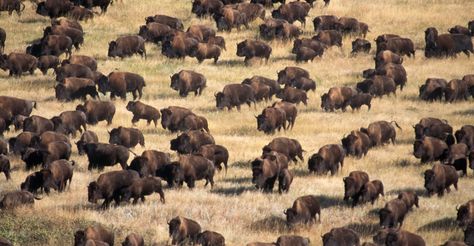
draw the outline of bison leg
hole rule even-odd
[[[133,91],[132,92],[134,102],[137,98],[137,91],[135,90]],[[124,100],[127,98],[123,97],[121,98]]]

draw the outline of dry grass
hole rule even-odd
[[[412,38],[418,48],[416,59],[405,59],[404,65],[408,73],[408,86],[395,97],[376,99],[370,112],[323,113],[320,108],[320,95],[333,85],[354,84],[360,80],[360,71],[373,66],[372,54],[349,58],[351,39],[344,39],[344,47],[330,49],[322,58],[300,66],[308,70],[318,83],[317,93],[309,93],[309,106],[298,106],[300,111],[294,130],[268,136],[256,131],[255,115],[265,106],[262,102],[256,110],[244,107],[241,112],[215,111],[213,93],[228,83],[237,83],[255,74],[276,78],[276,71],[295,63],[288,43],[272,42],[273,52],[270,64],[245,67],[241,58],[236,57],[236,43],[246,38],[255,38],[260,20],[252,23],[250,30],[221,34],[226,38],[227,48],[217,66],[208,61],[198,65],[195,59],[170,60],[161,56],[159,48],[151,44],[147,44],[148,58],[106,59],[107,43],[120,35],[137,32],[145,17],[159,13],[173,15],[183,19],[186,27],[196,23],[212,24],[209,19],[200,20],[190,15],[191,1],[139,1],[125,0],[111,6],[107,14],[82,25],[86,33],[85,43],[79,54],[92,55],[98,59],[100,72],[107,74],[115,69],[139,73],[145,77],[147,84],[143,101],[159,108],[175,105],[186,106],[207,117],[211,131],[217,142],[229,148],[231,165],[226,177],[223,173],[217,175],[216,187],[210,190],[199,183],[196,189],[165,190],[167,203],[161,205],[157,196],[152,196],[143,204],[101,211],[87,202],[86,184],[98,177],[99,173],[86,171],[87,159],[73,154],[72,159],[78,160],[71,189],[62,194],[55,193],[36,203],[34,209],[21,209],[14,212],[15,216],[0,213],[0,235],[9,237],[19,245],[63,245],[72,243],[74,230],[92,222],[101,223],[115,230],[118,243],[130,232],[142,234],[149,243],[165,244],[168,237],[166,221],[177,215],[189,217],[199,222],[202,228],[219,232],[225,236],[228,245],[241,245],[253,241],[275,241],[279,234],[294,233],[309,237],[314,245],[321,245],[320,235],[335,227],[347,225],[359,232],[366,242],[376,230],[378,221],[376,211],[401,190],[412,189],[423,193],[422,172],[431,165],[421,165],[411,154],[414,135],[411,127],[422,117],[431,116],[447,119],[456,129],[465,124],[472,124],[472,101],[453,104],[420,102],[417,98],[418,86],[428,77],[459,78],[473,71],[473,61],[461,55],[456,59],[426,60],[422,55],[424,29],[433,25],[443,32],[450,26],[467,24],[474,12],[474,2],[470,0],[383,0],[357,1],[333,0],[328,8],[322,8],[321,1],[311,11],[305,31],[307,36],[313,35],[311,21],[314,16],[325,14],[355,17],[369,24],[371,31],[367,38],[372,41],[379,33],[394,33]],[[334,177],[308,176],[305,162],[290,166],[297,176],[288,195],[263,194],[254,189],[250,181],[251,172],[248,161],[260,155],[262,146],[278,135],[299,139],[306,152],[306,159],[324,144],[338,143],[343,134],[377,120],[396,120],[404,130],[398,132],[398,144],[371,149],[367,157],[359,160],[348,158],[342,171]],[[449,239],[462,239],[462,231],[454,225],[455,206],[472,198],[474,187],[473,175],[470,171],[469,177],[460,179],[460,190],[439,198],[421,198],[421,208],[409,214],[405,221],[404,229],[418,233],[424,237],[428,245],[437,245]],[[0,75],[0,94],[38,100],[39,108],[32,113],[49,117],[74,108],[79,103],[57,103],[53,97],[54,78],[52,74],[43,77],[38,70],[34,76],[27,76],[20,79],[10,78],[3,71]],[[351,209],[342,203],[343,189],[342,177],[354,170],[365,170],[372,179],[381,179],[384,183],[387,195],[373,206],[367,205]],[[6,52],[23,51],[30,40],[40,37],[49,20],[35,15],[28,3],[24,15],[9,17],[2,12],[0,25],[7,30]],[[311,228],[292,232],[285,230],[283,210],[291,205],[295,198],[307,194],[319,195],[322,206],[322,223]],[[193,69],[204,74],[208,80],[208,86],[201,97],[181,98],[169,88],[169,76],[182,69]],[[159,128],[147,127],[143,121],[138,124],[145,134],[146,148],[169,151],[169,141],[176,136]],[[15,170],[11,182],[0,181],[0,191],[16,190],[27,174],[17,156],[11,158]],[[125,110],[125,102],[116,101],[117,112],[113,126],[130,126],[131,114]],[[98,133],[101,141],[108,141],[107,127],[102,123],[89,129]],[[18,133],[8,133],[7,138]]]

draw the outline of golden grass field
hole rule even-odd
[[[373,100],[370,113],[364,107],[359,112],[325,113],[320,109],[320,96],[334,85],[354,85],[361,80],[361,70],[373,67],[373,52],[349,58],[352,38],[345,38],[343,48],[332,48],[314,62],[298,65],[310,71],[311,77],[317,81],[317,91],[308,93],[309,101],[308,106],[298,105],[299,112],[294,129],[269,136],[257,131],[255,116],[270,103],[259,103],[255,109],[244,106],[241,111],[217,111],[213,94],[229,83],[240,83],[244,78],[259,75],[275,78],[278,70],[295,65],[294,56],[290,54],[292,43],[272,42],[273,53],[267,66],[257,63],[248,67],[244,66],[243,59],[236,56],[236,43],[248,38],[256,38],[261,20],[252,23],[249,30],[218,33],[226,38],[227,49],[216,66],[209,59],[199,65],[195,59],[171,60],[161,56],[160,47],[147,43],[148,60],[136,56],[122,60],[107,58],[108,42],[121,35],[137,33],[146,16],[160,13],[175,16],[183,20],[186,28],[191,24],[203,23],[215,26],[211,19],[198,19],[191,14],[191,0],[153,0],[115,2],[106,14],[82,24],[85,32],[85,42],[78,54],[90,55],[98,60],[100,72],[107,74],[116,69],[141,74],[147,82],[142,101],[159,108],[175,105],[191,108],[194,112],[207,118],[216,143],[226,146],[230,153],[230,168],[227,174],[218,173],[214,189],[203,187],[204,182],[199,181],[196,189],[165,190],[167,204],[161,204],[157,195],[150,196],[145,203],[134,206],[126,205],[104,211],[87,202],[87,184],[98,177],[100,173],[87,171],[87,158],[78,156],[74,146],[72,159],[77,161],[72,186],[64,194],[55,192],[36,202],[34,208],[21,208],[11,212],[0,212],[0,235],[9,239],[17,245],[71,245],[74,231],[95,223],[100,223],[114,230],[118,244],[132,231],[143,235],[147,244],[166,245],[168,237],[167,221],[178,215],[191,218],[199,222],[203,229],[217,231],[225,237],[227,245],[243,245],[253,241],[274,242],[281,234],[295,234],[309,237],[313,245],[322,245],[321,236],[333,227],[348,226],[358,232],[363,241],[369,241],[378,229],[377,210],[402,190],[411,189],[423,194],[423,172],[432,165],[423,165],[411,155],[414,136],[412,127],[420,118],[429,116],[446,119],[456,130],[465,124],[473,124],[473,101],[448,104],[443,102],[429,103],[418,100],[418,88],[428,77],[459,78],[474,71],[474,61],[461,54],[457,59],[424,59],[424,30],[432,25],[442,32],[455,25],[466,25],[469,20],[474,19],[474,0],[333,0],[326,9],[320,0],[310,12],[304,36],[309,37],[314,35],[312,20],[315,16],[326,14],[355,17],[369,24],[370,30],[367,39],[372,40],[381,33],[395,33],[412,39],[417,47],[416,59],[403,58],[408,75],[407,87],[396,95]],[[346,158],[344,168],[335,176],[319,177],[308,174],[306,160],[323,145],[340,142],[343,135],[377,120],[396,120],[404,130],[397,130],[397,144],[374,148],[362,159]],[[458,190],[441,197],[421,198],[419,207],[406,217],[403,229],[420,234],[429,245],[439,245],[449,239],[463,240],[462,230],[455,223],[455,206],[474,198],[474,173],[470,169],[467,177],[461,178]],[[264,145],[277,135],[298,139],[305,150],[305,162],[289,166],[296,176],[288,194],[264,194],[256,190],[251,183],[250,160],[259,156]],[[72,110],[81,102],[59,103],[54,98],[54,76],[51,72],[45,77],[37,70],[34,76],[25,76],[20,79],[7,77],[8,73],[0,71],[0,94],[36,100],[39,107],[32,113],[50,118],[66,110]],[[0,17],[0,26],[7,31],[6,53],[14,51],[24,51],[29,41],[41,37],[43,28],[49,25],[49,19],[36,14],[27,2],[23,16],[9,16],[3,11]],[[343,202],[343,177],[353,170],[365,170],[372,179],[381,179],[385,186],[386,196],[378,200],[373,206],[369,204],[352,209]],[[295,231],[288,231],[285,227],[284,209],[291,206],[295,198],[309,194],[319,195],[322,208],[322,223]],[[169,88],[170,76],[182,69],[193,69],[207,76],[208,85],[202,96],[182,98]],[[137,126],[145,133],[146,148],[169,152],[169,141],[177,136],[160,128],[148,127],[142,120]],[[106,127],[105,122],[88,128],[98,133],[100,142],[108,142],[107,130],[120,126],[131,126],[132,114],[125,109],[126,101],[115,100],[117,110],[112,127]],[[11,182],[0,176],[0,193],[18,189],[28,173],[19,157],[10,156],[14,169]],[[133,151],[140,154],[145,148],[137,147]],[[14,136],[18,132],[8,132],[6,138]],[[120,169],[118,165],[104,171]]]

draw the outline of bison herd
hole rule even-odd
[[[0,141],[0,169],[7,181],[11,179],[11,157],[19,156],[26,170],[31,172],[20,185],[19,190],[6,192],[0,202],[0,209],[12,209],[22,205],[33,205],[43,191],[47,196],[51,191],[67,192],[79,163],[71,159],[74,143],[78,154],[87,156],[89,171],[96,170],[102,173],[84,189],[91,204],[103,199],[102,209],[127,203],[145,202],[145,197],[157,193],[161,202],[166,203],[163,181],[170,187],[181,187],[185,183],[192,190],[200,179],[213,188],[216,171],[227,170],[230,153],[226,147],[215,143],[206,118],[180,106],[170,106],[158,109],[141,101],[147,82],[141,74],[123,71],[113,71],[106,75],[99,71],[96,57],[74,54],[88,39],[79,21],[93,19],[95,6],[105,14],[112,0],[46,0],[35,3],[36,13],[51,18],[51,24],[42,28],[42,36],[30,43],[24,52],[3,53],[7,34],[0,27],[0,68],[17,77],[40,70],[44,76],[52,69],[55,75],[54,95],[58,101],[83,101],[72,110],[63,112],[51,118],[31,114],[38,106],[35,101],[0,95],[0,132],[19,131],[16,136]],[[147,59],[146,42],[157,44],[165,57],[183,59],[187,56],[196,58],[199,64],[210,58],[215,64],[226,49],[226,40],[217,32],[250,29],[249,23],[260,19],[264,22],[258,26],[258,39],[245,39],[236,44],[236,57],[243,57],[247,66],[255,57],[269,62],[272,52],[269,40],[293,41],[292,53],[297,62],[307,62],[323,55],[331,46],[342,47],[343,37],[353,37],[351,56],[370,52],[373,44],[365,38],[370,29],[368,24],[348,16],[321,15],[313,18],[314,36],[303,39],[304,32],[295,22],[305,27],[308,14],[314,6],[314,1],[254,0],[249,3],[238,0],[193,0],[191,12],[200,18],[212,17],[216,26],[192,24],[186,30],[182,20],[166,15],[147,16],[137,35],[120,36],[108,43],[107,58],[125,58],[137,54]],[[220,92],[213,92],[217,109],[241,109],[241,105],[256,106],[256,102],[271,102],[274,96],[282,100],[264,108],[256,118],[257,130],[269,134],[293,129],[298,113],[298,104],[308,105],[308,93],[315,93],[317,84],[308,71],[300,67],[288,66],[277,72],[276,79],[256,75],[237,83],[226,84]],[[458,180],[467,174],[467,167],[474,169],[474,125],[465,125],[456,131],[445,119],[423,118],[414,127],[413,156],[423,162],[435,163],[418,183],[425,188],[428,197],[436,193],[440,198],[453,187],[458,191]],[[348,106],[357,111],[364,105],[371,110],[373,98],[394,95],[406,86],[408,79],[403,56],[414,57],[416,48],[411,39],[394,34],[380,34],[375,40],[375,66],[362,72],[363,80],[350,86],[334,86],[321,95],[321,110],[326,111],[345,110]],[[389,143],[396,144],[397,129],[402,130],[397,122],[380,120],[342,136],[341,142],[322,146],[307,159],[308,173],[317,176],[336,175],[343,167],[345,157],[352,156],[361,159],[373,148]],[[262,148],[262,154],[249,162],[248,169],[256,189],[270,194],[278,181],[278,193],[288,193],[296,175],[288,167],[304,161],[304,148],[296,138],[276,137]],[[413,191],[400,191],[398,196],[377,210],[380,228],[373,237],[375,245],[400,245],[421,246],[426,244],[420,236],[402,229],[404,220],[419,207],[419,194]],[[145,136],[138,128],[119,126],[110,130],[108,142],[101,142],[97,134],[86,127],[105,121],[111,126],[116,110],[114,98],[127,99],[127,93],[134,98],[126,104],[133,125],[143,119],[157,127],[159,120],[163,129],[178,134],[170,142],[170,149],[179,155],[174,160],[170,153],[146,149],[140,156],[132,151],[136,145],[145,146]],[[462,52],[469,57],[473,51],[474,21],[470,21],[467,26],[456,25],[441,35],[435,27],[426,28],[424,53],[427,58],[453,57]],[[419,89],[419,98],[428,101],[443,100],[450,102],[465,100],[474,95],[474,75],[469,74],[460,79],[428,78]],[[367,172],[358,169],[342,179],[344,189],[340,196],[353,207],[368,202],[372,204],[386,191],[382,180],[370,179]],[[221,233],[202,229],[197,221],[178,216],[168,221],[170,244],[226,245]],[[320,223],[325,210],[318,196],[305,195],[297,198],[289,208],[283,211],[289,228]],[[182,97],[202,95],[209,82],[204,75],[192,70],[182,70],[170,76],[170,87]],[[74,233],[74,245],[114,245],[114,233],[97,224]],[[464,230],[464,242],[449,241],[444,245],[474,245],[474,199],[457,207],[457,221]],[[361,245],[359,234],[347,227],[337,227],[322,235],[323,245]],[[281,235],[272,243],[252,242],[246,246],[283,245],[310,245],[310,239],[295,235]],[[0,10],[21,14],[25,7],[21,0],[1,1]],[[144,237],[131,232],[122,245],[144,245]],[[266,11],[277,3],[281,4],[266,17]],[[111,101],[101,101],[99,93],[110,96]],[[105,170],[119,164],[122,170]],[[10,245],[9,241],[0,237],[0,244]],[[79,141],[72,142],[79,131]],[[324,0],[326,7],[330,1]]]

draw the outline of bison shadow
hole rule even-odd
[[[311,174],[308,170],[302,169],[292,169],[294,170],[290,170],[293,172],[294,176],[299,177],[307,177],[312,176],[317,177],[317,175],[315,175]]]
[[[458,111],[452,112],[451,115],[464,115],[462,116],[467,115],[465,116],[470,115],[474,115],[474,109],[467,109],[469,110]]]
[[[220,188],[216,188],[211,190],[210,192],[216,194],[224,196],[238,196],[242,194],[247,191],[255,191],[256,189],[251,186],[240,186],[238,187]]]
[[[345,207],[349,207],[350,204],[345,202],[341,197],[337,197],[324,195],[318,195],[320,196],[316,196],[320,204],[320,206],[322,209],[329,208],[337,206]]]
[[[382,208],[374,208],[370,210],[369,211],[367,214],[369,217],[379,218],[379,210]]]
[[[393,195],[398,196],[399,193],[409,191],[413,192],[420,197],[427,197],[426,192],[426,190],[421,188],[414,188],[416,189],[410,188],[404,188],[402,189],[397,189],[391,190],[387,192],[386,191],[386,196],[389,195],[387,196]]]
[[[234,68],[237,67],[246,67],[243,60],[244,59],[242,56],[242,59],[236,60],[220,60],[215,64],[213,65],[218,67],[221,66],[226,66]]]
[[[251,182],[251,178],[249,177],[234,177],[232,178],[224,178],[223,177],[222,182],[227,182],[240,184],[245,183],[249,183]]]
[[[289,232],[289,229],[286,223],[286,220],[281,217],[280,217],[273,215],[272,216],[256,221],[250,224],[250,229],[253,231],[261,231],[272,232],[285,233]]]
[[[229,167],[236,168],[248,169],[251,168],[250,162],[252,161],[248,160],[246,161],[237,161],[229,165]]]
[[[401,167],[403,168],[405,167],[417,165],[420,162],[415,162],[415,161],[408,159],[398,159],[393,161],[393,166]]]
[[[19,21],[17,22],[26,24],[37,23],[50,23],[49,19],[41,18],[22,18],[17,20]]]
[[[346,227],[355,231],[359,235],[362,237],[366,237],[375,235],[379,230],[380,228],[379,224],[375,223],[352,223],[346,226]]]
[[[300,112],[305,113],[314,113],[321,112],[320,108],[316,107],[306,107],[299,109]]]
[[[440,219],[430,222],[429,223],[422,226],[417,229],[417,232],[421,232],[440,231],[445,231],[449,229],[453,229],[457,228],[457,224],[455,218],[446,217],[441,219]]]

